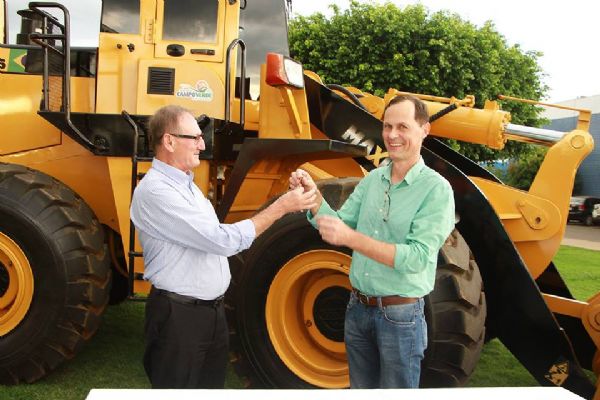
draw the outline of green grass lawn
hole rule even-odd
[[[77,400],[84,399],[91,388],[148,388],[149,384],[143,370],[141,361],[143,350],[143,314],[144,302],[127,302],[120,305],[109,307],[100,330],[91,342],[74,360],[63,365],[46,378],[34,384],[11,387],[0,387],[0,400]],[[491,340],[484,348],[481,359],[470,381],[468,386],[537,386],[536,382],[503,345],[497,340]],[[576,298],[583,300],[588,299],[600,289],[600,252],[565,246],[562,246],[554,261]],[[231,371],[226,382],[226,388],[242,388],[241,382]]]
[[[600,251],[589,250],[568,246],[562,246],[553,260],[572,293],[575,298],[579,300],[586,301],[592,296],[600,291]]]

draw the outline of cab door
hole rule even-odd
[[[149,114],[159,107],[166,104],[178,104],[189,109],[198,114],[203,113],[215,118],[223,118],[225,106],[225,62],[227,45],[239,35],[239,2],[231,0],[156,0],[156,13],[151,30],[154,44],[154,57],[140,60],[138,74],[137,113]],[[235,68],[235,54],[233,54],[231,69]]]

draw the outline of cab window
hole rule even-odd
[[[129,34],[139,34],[140,2],[139,0],[104,0],[103,4],[101,26],[101,32]]]
[[[241,10],[240,19],[240,36],[247,45],[247,54],[246,75],[250,83],[247,87],[250,91],[252,99],[258,99],[260,88],[260,70],[261,64],[265,63],[267,52],[273,52],[289,56],[287,22],[287,13],[284,1],[262,0],[249,0],[244,2],[246,6]],[[237,64],[238,76],[240,75],[240,60]]]
[[[163,32],[162,36],[163,40],[175,40],[192,42],[213,43],[217,43],[218,0],[164,0],[164,19]]]

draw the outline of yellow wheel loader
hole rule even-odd
[[[148,292],[149,286],[142,278],[144,258],[128,216],[131,193],[152,158],[144,124],[157,107],[178,103],[198,114],[208,147],[195,174],[198,185],[215,206],[223,223],[246,219],[287,188],[289,173],[301,166],[311,174],[332,206],[340,206],[362,176],[385,161],[386,153],[380,136],[383,107],[398,91],[391,88],[383,98],[339,85],[327,85],[288,56],[287,2],[266,0],[103,0],[99,31],[99,47],[71,47],[70,11],[60,3],[34,2],[18,12],[22,24],[15,43],[9,43],[6,0],[0,0],[0,315],[0,384],[35,382],[75,355],[97,330],[106,305]],[[577,130],[565,133],[514,125],[496,102],[487,102],[483,109],[474,109],[474,99],[441,98],[422,95],[432,116],[432,135],[423,146],[425,162],[449,180],[455,192],[457,226],[440,252],[435,289],[425,300],[430,343],[423,362],[421,387],[462,386],[475,369],[485,339],[499,338],[541,385],[564,387],[588,399],[600,399],[598,391],[583,369],[600,372],[600,295],[585,301],[575,301],[552,261],[564,234],[571,190],[578,166],[594,147],[589,131],[590,112],[581,111]],[[233,279],[227,298],[234,366],[252,387],[301,388],[345,388],[349,383],[343,339],[344,308],[349,295],[350,251],[325,244],[301,213],[283,217],[255,241],[250,249],[230,259]],[[500,149],[510,139],[546,145],[550,147],[529,192],[506,186],[479,165],[452,150],[436,138],[450,138]]]

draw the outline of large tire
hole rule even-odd
[[[73,357],[97,330],[108,300],[111,276],[102,227],[89,207],[71,190],[56,180],[42,173],[20,166],[0,163],[0,384],[30,383],[42,378],[64,361]]]
[[[281,219],[263,234],[246,253],[231,260],[233,281],[227,297],[234,367],[237,373],[245,378],[248,387],[289,388],[342,388],[350,385],[343,343],[343,320],[350,287],[347,276],[351,259],[349,250],[330,246],[322,241],[317,231],[307,223],[305,214],[291,214]],[[426,298],[426,316],[429,327],[429,345],[423,365],[422,385],[434,387],[460,386],[466,382],[479,358],[484,339],[486,308],[478,267],[470,256],[469,248],[457,231],[440,252],[435,291]],[[345,181],[338,184],[332,182],[322,189],[324,196],[336,206],[342,203],[351,191],[353,183]]]
[[[452,387],[463,386],[468,380],[478,362],[485,338],[485,323],[487,311],[481,275],[467,244],[456,229],[440,250],[434,291],[425,298],[425,311],[428,328],[428,345],[422,365],[421,387]]]
[[[231,262],[233,280],[227,298],[230,313],[229,320],[233,325],[230,330],[232,350],[234,354],[233,364],[237,374],[247,379],[248,387],[286,388],[343,387],[348,386],[347,369],[343,346],[343,329],[344,313],[349,292],[347,274],[351,258],[349,254],[323,243],[317,231],[308,224],[303,214],[292,214],[281,219],[262,235],[244,257],[244,261]],[[302,310],[318,302],[319,306],[311,310],[311,317],[305,320]],[[330,289],[317,300],[314,295],[316,290],[326,288]],[[280,340],[272,340],[267,324]],[[288,329],[289,335],[281,334],[282,329]],[[320,362],[314,369],[311,363],[315,361]],[[274,281],[279,283],[276,288],[271,286]]]

